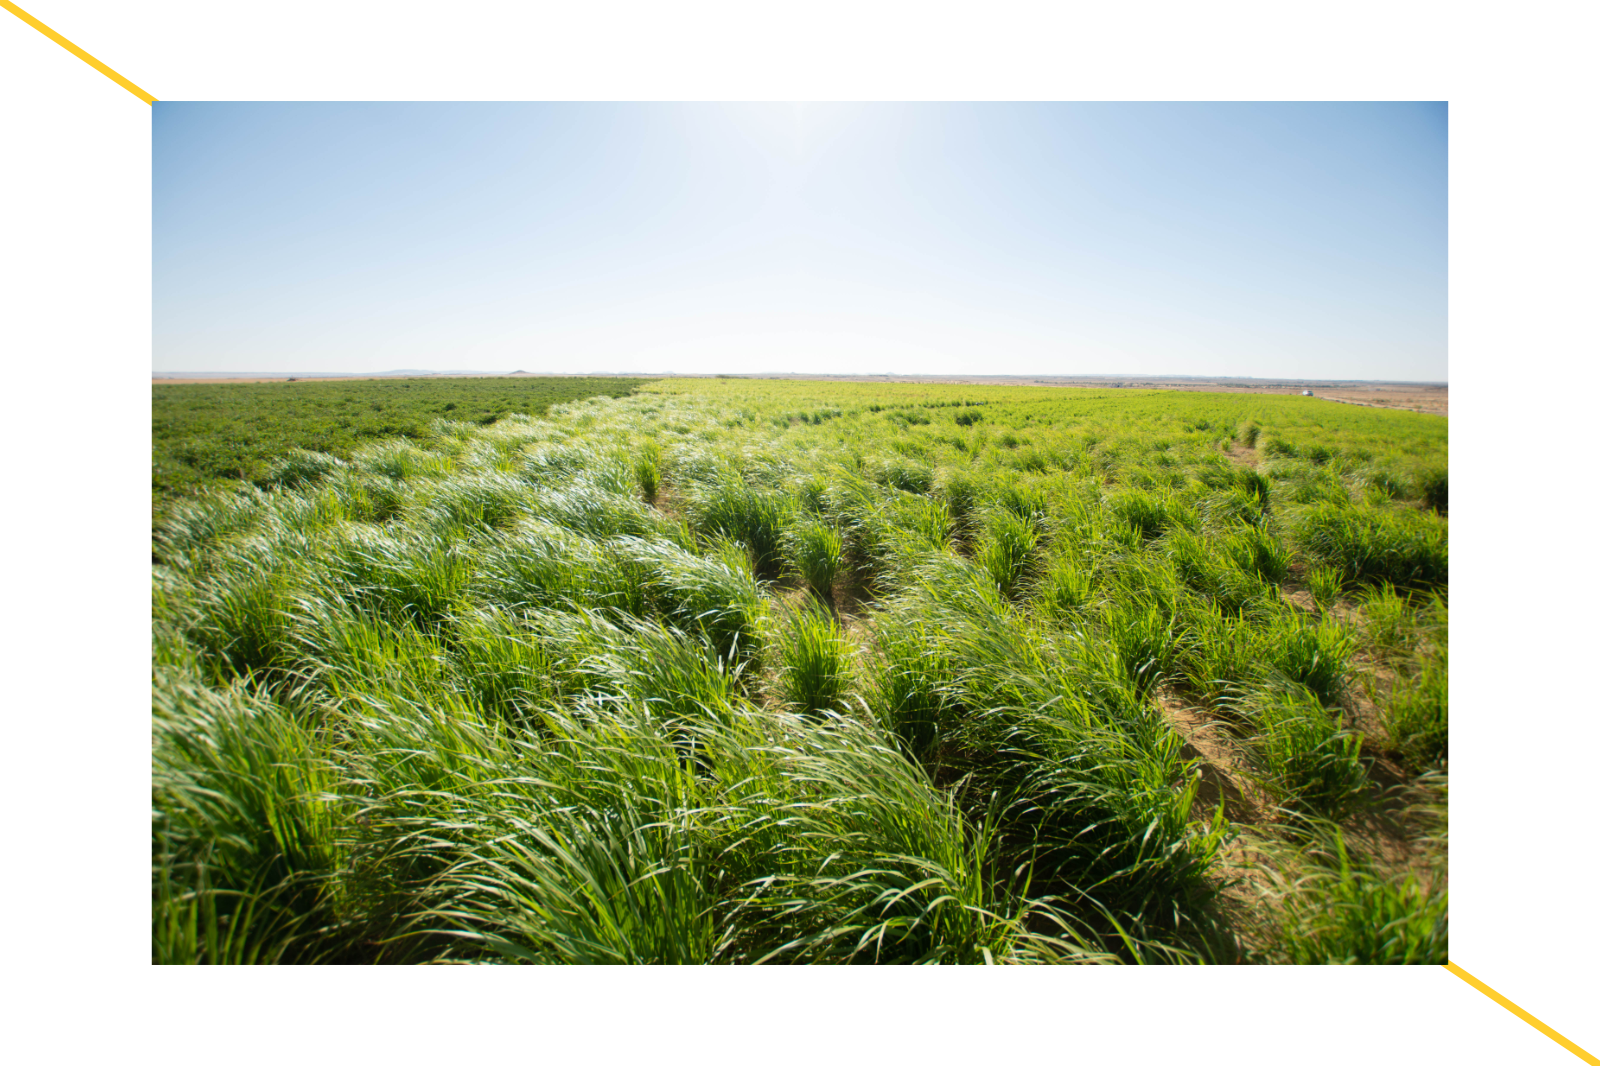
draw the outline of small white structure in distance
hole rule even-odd
[[[1313,394],[1312,390],[1307,389],[1302,391],[1302,396],[1312,396]]]

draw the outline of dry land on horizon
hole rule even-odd
[[[1317,397],[1343,403],[1448,416],[1448,383],[1321,379],[1202,377],[1173,377],[1126,375],[1041,376],[1037,375],[901,375],[715,374],[693,375],[668,373],[616,375],[604,373],[469,373],[342,375],[241,374],[224,376],[174,371],[153,374],[153,384],[206,384],[287,381],[321,381],[549,377],[716,378],[875,383],[1029,386],[1068,388],[1124,388],[1274,395],[1298,395],[1309,389]]]

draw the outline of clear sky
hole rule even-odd
[[[161,103],[154,107],[154,370],[208,371],[799,372],[933,374],[1187,374],[1444,381],[1446,377],[1447,121],[1445,104],[318,104]]]

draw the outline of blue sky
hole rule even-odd
[[[1444,104],[372,104],[158,103],[154,110],[154,370],[329,371],[439,370],[1230,375],[1446,380],[1446,109]]]

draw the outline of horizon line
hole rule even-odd
[[[557,371],[451,370],[408,370],[338,371],[174,370],[152,371],[152,379],[210,377],[296,378],[453,377],[521,376],[532,377],[587,377],[788,378],[868,379],[887,378],[961,380],[977,378],[1003,380],[1078,380],[1087,379],[1177,381],[1234,381],[1316,383],[1368,383],[1448,386],[1448,380],[1321,377],[1256,376],[1229,374],[1169,374],[1131,373],[907,373],[887,372],[841,373],[822,371],[686,371],[667,370],[635,371],[599,370]]]

